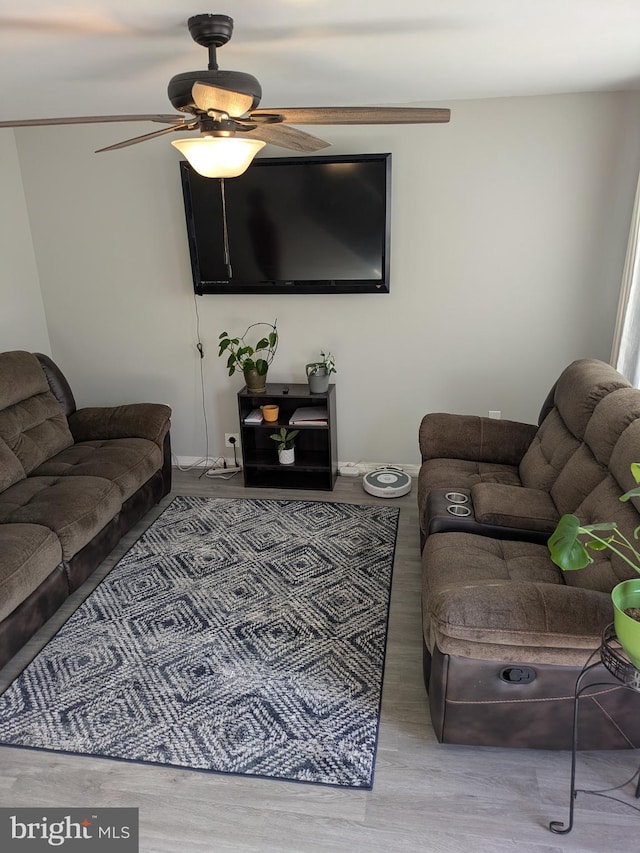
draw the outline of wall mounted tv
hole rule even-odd
[[[258,158],[243,175],[223,181],[200,176],[183,160],[180,165],[194,288],[197,294],[236,293],[387,293],[389,287],[391,153],[379,154]]]

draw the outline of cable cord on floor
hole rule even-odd
[[[221,470],[225,464],[225,458],[221,456],[217,457],[201,457],[191,464],[184,466],[179,464],[177,456],[172,452],[173,467],[185,472],[192,470],[195,468],[204,467],[207,469],[214,468],[218,465]]]

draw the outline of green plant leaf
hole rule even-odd
[[[230,344],[230,340],[227,338],[220,342],[219,349],[219,355],[223,355],[221,354],[228,348]]]
[[[580,520],[574,515],[568,514],[562,516],[547,543],[552,561],[563,570],[576,570],[581,569],[593,562],[591,557],[578,537],[581,531]]]
[[[640,484],[640,463],[631,463],[631,472],[636,482],[636,483]]]
[[[603,522],[587,525],[583,525],[581,529],[584,532],[589,533],[592,531],[601,531],[610,530],[617,531],[618,527],[617,523],[613,522]]]
[[[602,541],[590,540],[584,543],[585,548],[596,551],[602,551],[608,548],[608,543],[614,540],[614,535],[608,537]]]
[[[640,496],[640,486],[630,490],[624,494],[620,497],[620,501],[627,502],[631,497]]]
[[[224,338],[228,338],[228,332],[225,331],[220,333],[219,338],[220,339]]]
[[[268,370],[269,365],[267,361],[260,358],[256,360],[255,365],[257,371],[259,375],[266,375]]]

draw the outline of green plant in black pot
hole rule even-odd
[[[278,344],[277,320],[272,324],[261,322],[251,324],[241,336],[233,337],[226,331],[220,334],[218,341],[220,357],[226,354],[227,358],[226,364],[229,376],[233,375],[236,370],[242,370],[248,390],[254,393],[264,393],[268,369],[273,360]],[[253,330],[255,343],[248,342],[247,337]]]

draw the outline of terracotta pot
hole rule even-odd
[[[279,406],[275,404],[268,404],[260,407],[262,412],[265,422],[277,422],[279,414]]]

